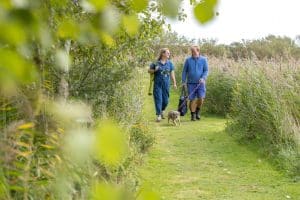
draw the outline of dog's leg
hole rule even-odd
[[[177,125],[180,125],[180,121],[177,117],[177,119],[175,119]]]
[[[177,126],[176,122],[176,118],[174,121],[173,119],[173,123],[176,127]]]

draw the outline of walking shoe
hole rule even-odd
[[[160,122],[162,118],[161,119],[161,115],[158,115],[157,118],[156,122]]]
[[[200,108],[197,107],[196,110],[196,119],[199,120],[201,119],[200,112]]]
[[[196,113],[195,112],[191,112],[191,121],[196,121]]]
[[[165,119],[164,112],[165,111],[162,111],[161,116],[162,119]]]

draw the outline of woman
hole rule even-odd
[[[169,61],[170,53],[169,49],[165,48],[164,48],[159,51],[160,52],[159,56],[156,62],[155,62],[150,65],[150,69],[147,71],[150,73],[154,73],[154,82],[153,93],[154,99],[157,118],[156,122],[160,122],[162,118],[163,120],[164,118],[164,111],[168,105],[169,99],[170,79],[170,75],[175,89],[177,88],[174,70],[174,66],[170,60]]]

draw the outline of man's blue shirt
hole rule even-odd
[[[191,57],[187,58],[184,64],[184,66],[182,74],[182,83],[199,83],[199,80],[202,78],[206,80],[206,79],[208,75],[208,65],[207,58],[203,56],[198,56],[200,57]]]

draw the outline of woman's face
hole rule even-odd
[[[170,55],[170,51],[168,50],[166,50],[164,54],[163,52],[163,57],[169,59]]]

